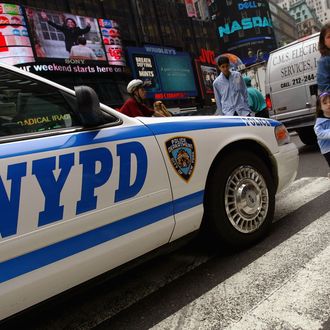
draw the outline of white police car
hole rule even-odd
[[[0,209],[0,320],[24,309],[195,231],[205,224],[218,239],[234,246],[243,247],[263,237],[269,229],[273,218],[275,194],[295,178],[298,162],[298,154],[295,145],[290,143],[287,131],[279,122],[266,119],[230,117],[129,118],[99,103],[96,95],[87,87],[80,87],[73,91],[16,68],[0,65]]]

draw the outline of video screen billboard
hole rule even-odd
[[[30,28],[31,34],[31,39],[34,45],[37,58],[68,58],[89,60],[106,61],[105,49],[104,49],[101,36],[96,18],[81,16],[42,9],[26,7],[26,14]]]
[[[114,20],[106,19],[99,19],[98,21],[105,48],[108,61],[110,65],[114,65],[125,66],[126,64],[120,33],[118,25]]]
[[[144,81],[148,82],[147,93],[147,98],[164,99],[179,99],[191,97],[197,95],[197,92],[193,70],[191,63],[191,59],[188,53],[182,52],[177,52],[175,49],[155,46],[145,46],[144,48],[130,47],[127,48],[130,61],[134,77],[138,78]]]
[[[28,32],[23,14],[22,7],[18,5],[0,3],[0,61],[12,65],[29,62],[34,62],[34,56],[30,41]]]
[[[190,56],[187,54],[181,54],[178,56],[174,56],[164,55],[158,54],[160,55],[156,55],[157,66],[159,71],[162,87],[164,91],[192,91],[196,89],[195,85],[195,81],[192,69]]]
[[[220,49],[222,53],[228,52],[234,54],[240,58],[246,66],[261,61],[267,60],[269,56],[269,52],[276,48],[276,44],[268,1],[264,0],[249,1],[239,0],[233,0],[229,1],[217,0],[217,6],[221,15],[217,15],[216,21],[218,28],[218,35],[220,43]]]

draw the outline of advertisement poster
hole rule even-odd
[[[206,94],[214,94],[213,87],[213,83],[217,76],[217,71],[216,67],[211,66],[201,65],[200,68],[204,86]]]
[[[136,69],[136,78],[140,79],[147,83],[148,89],[151,90],[159,90],[159,82],[158,84],[156,69],[153,56],[152,55],[138,54],[134,54],[132,57],[134,65]]]
[[[68,58],[90,60],[106,61],[105,52],[97,23],[97,19],[89,17],[80,16],[48,10],[32,8],[25,8],[27,17],[31,32],[31,38],[35,48],[37,58]]]
[[[98,20],[103,40],[103,43],[105,47],[106,53],[107,58],[110,65],[114,65],[125,66],[126,64],[124,53],[122,46],[122,43],[120,35],[120,30],[118,29],[118,25],[115,21],[107,19],[100,19]]]
[[[0,3],[0,61],[4,63],[12,65],[30,62],[34,62],[34,55],[32,50],[28,32],[21,7],[18,5]]]
[[[133,76],[147,82],[147,97],[157,99],[182,99],[197,96],[197,91],[190,57],[188,53],[184,52],[178,52],[173,48],[146,45],[144,48],[132,47],[128,47],[127,49],[133,72]]]
[[[217,6],[222,13],[228,13],[225,15],[220,15],[216,17],[217,29],[219,40],[219,47],[222,51],[234,54],[240,58],[245,65],[250,65],[267,60],[269,56],[270,51],[276,49],[276,42],[274,34],[272,21],[268,1],[264,0],[249,1],[239,0],[225,1],[217,0]]]
[[[186,91],[191,91],[196,89],[195,85],[194,78],[192,74],[192,70],[190,58],[188,55],[176,56],[161,55],[157,55],[157,64],[162,84],[163,89],[166,91],[177,91],[181,90]]]
[[[188,17],[197,17],[197,14],[195,6],[194,0],[185,0],[186,9]]]

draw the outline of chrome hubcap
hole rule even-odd
[[[242,166],[236,169],[235,169],[227,181],[225,189],[225,207],[228,218],[234,228],[243,233],[251,233],[257,230],[263,223],[267,215],[269,204],[269,198],[267,186],[263,176],[250,166]]]

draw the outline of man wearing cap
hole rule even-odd
[[[130,81],[127,87],[127,91],[130,95],[130,98],[126,100],[122,107],[118,110],[122,113],[128,116],[133,117],[141,116],[148,117],[155,116],[159,117],[163,115],[149,108],[143,104],[143,100],[145,100],[146,94],[146,90],[144,89],[144,85],[143,81],[138,79],[133,79],[135,80]]]
[[[248,104],[248,95],[246,86],[240,73],[235,71],[230,71],[230,65],[229,58],[225,56],[220,56],[217,62],[219,69],[221,72],[219,76],[214,80],[213,85],[217,108],[215,115],[236,116],[251,116],[251,110]]]

